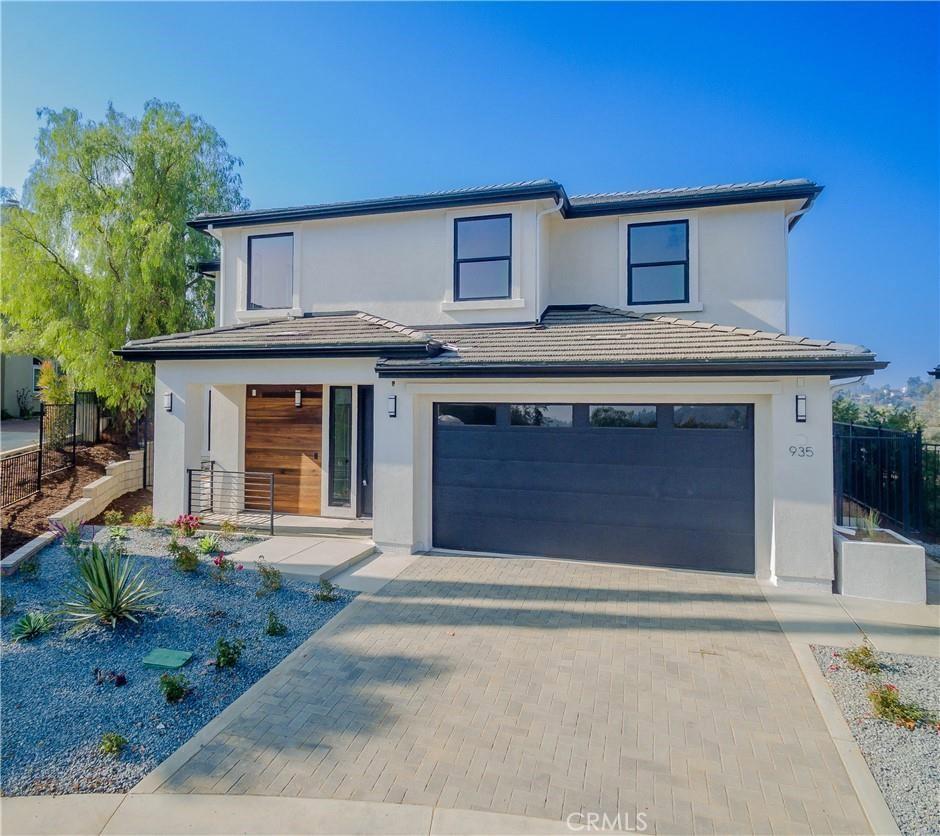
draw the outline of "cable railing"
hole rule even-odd
[[[270,534],[274,534],[274,474],[266,472],[247,472],[222,470],[209,460],[199,469],[187,469],[187,503],[188,513],[200,516],[208,523],[235,520],[245,527],[267,528]]]

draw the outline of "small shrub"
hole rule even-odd
[[[880,718],[911,730],[921,721],[927,718],[928,714],[924,709],[914,703],[905,703],[901,701],[897,687],[892,684],[883,684],[871,689],[868,694],[875,715]]]
[[[215,666],[217,670],[235,666],[241,657],[245,644],[241,639],[235,639],[230,642],[223,637],[217,640],[216,649]]]
[[[270,636],[282,636],[286,634],[288,630],[287,626],[278,619],[276,612],[273,609],[268,611],[267,618],[267,622],[264,633]]]
[[[160,676],[159,685],[160,689],[168,703],[176,703],[184,699],[190,690],[188,679],[182,673],[176,674],[164,673]]]
[[[859,519],[857,527],[857,532],[862,539],[868,540],[875,539],[876,534],[881,525],[881,518],[879,512],[873,509],[871,509]]]
[[[7,617],[14,612],[16,605],[16,599],[14,596],[4,593],[0,593],[0,617]]]
[[[48,632],[54,627],[55,621],[51,614],[38,611],[34,611],[25,614],[18,619],[11,631],[11,639],[15,642],[24,640],[30,641]]]
[[[213,533],[205,536],[198,540],[197,544],[197,548],[201,554],[208,556],[207,555],[218,552],[220,548],[220,542],[218,536]]]
[[[99,750],[105,754],[119,757],[128,743],[127,739],[115,732],[107,732],[102,735]]]
[[[268,565],[263,556],[259,556],[256,566],[261,582],[260,587],[255,594],[259,597],[281,590],[282,585],[282,575],[280,570],[272,566]]]
[[[123,541],[127,539],[128,535],[125,529],[120,525],[107,526],[108,538],[111,543],[118,544],[122,543]]]
[[[876,674],[880,672],[880,666],[877,661],[876,656],[872,647],[866,640],[863,644],[857,646],[843,651],[843,657],[848,664],[853,668],[869,674]]]
[[[174,567],[179,571],[186,573],[195,572],[199,566],[199,558],[195,551],[190,547],[179,543],[174,537],[170,542],[168,546],[168,550],[171,556]]]
[[[123,511],[116,509],[109,510],[106,510],[103,515],[104,524],[108,527],[119,526],[124,522],[124,515]]]
[[[38,555],[33,555],[20,563],[17,568],[17,572],[23,580],[30,581],[38,579],[40,575],[41,569]]]
[[[219,530],[222,535],[231,537],[236,535],[239,533],[239,529],[235,521],[226,518],[219,526]]]
[[[142,528],[148,528],[154,526],[154,516],[152,510],[148,509],[141,509],[133,514],[130,519],[130,524],[135,527]]]
[[[336,591],[336,587],[328,580],[322,577],[319,582],[319,590],[314,595],[314,599],[318,601],[325,601],[327,602],[336,600],[337,596]]]
[[[82,544],[81,535],[82,522],[70,522],[64,524],[58,521],[49,521],[50,528],[61,540],[68,554],[73,557],[77,557]]]
[[[233,571],[242,571],[244,568],[242,564],[236,564],[220,551],[212,561],[213,566],[211,573],[214,578],[219,581],[227,581],[229,574]]]
[[[172,526],[178,533],[181,537],[192,537],[198,529],[201,523],[201,519],[198,515],[184,514],[177,517]]]
[[[103,550],[94,544],[78,558],[77,569],[78,577],[66,588],[70,599],[63,603],[62,611],[66,618],[80,625],[98,621],[109,623],[113,629],[119,620],[126,619],[138,623],[137,615],[152,611],[153,607],[149,602],[160,594],[147,583],[142,569],[132,574],[135,564],[119,550],[110,547]]]

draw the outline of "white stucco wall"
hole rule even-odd
[[[34,358],[30,355],[19,355],[5,354],[0,356],[0,388],[2,388],[2,409],[15,418],[20,418],[19,404],[17,398],[17,392],[22,389],[27,390],[27,395],[32,409],[38,409],[39,401],[33,394],[33,378]]]
[[[450,210],[436,210],[219,230],[215,233],[222,241],[222,278],[220,282],[219,319],[224,324],[272,315],[266,311],[246,311],[248,236],[277,232],[293,232],[295,312],[313,312],[361,310],[410,325],[447,323],[531,321],[536,318],[535,224],[537,201]],[[511,299],[454,303],[453,295],[453,238],[454,218],[506,213],[512,214],[512,250]]]
[[[225,324],[272,316],[270,311],[246,311],[248,236],[282,232],[294,233],[294,313],[325,311],[362,310],[410,325],[533,321],[548,304],[599,304],[626,308],[626,231],[628,223],[655,220],[688,219],[690,223],[690,256],[692,297],[689,303],[660,306],[633,306],[636,310],[677,313],[713,322],[785,332],[787,325],[787,238],[785,214],[797,206],[792,201],[570,220],[556,213],[542,217],[540,234],[536,233],[536,215],[554,204],[544,200],[485,206],[400,213],[215,230],[222,243],[222,275],[218,287],[218,321]],[[453,303],[453,225],[454,218],[497,213],[512,213],[512,299]]]
[[[833,578],[831,400],[826,377],[550,381],[546,380],[393,381],[375,378],[373,360],[295,360],[159,362],[156,368],[158,406],[167,388],[175,393],[173,413],[157,409],[153,507],[159,518],[172,518],[185,510],[185,468],[198,467],[203,446],[203,387],[214,387],[212,457],[226,467],[243,468],[243,387],[251,383],[374,385],[374,538],[378,544],[422,551],[431,547],[431,488],[432,406],[435,401],[464,400],[592,402],[718,402],[753,403],[755,419],[755,555],[757,576],[775,582],[828,592]],[[808,417],[806,424],[795,421],[795,394],[807,395]],[[355,495],[349,510],[323,508],[323,515],[355,514]],[[387,416],[387,397],[397,397],[397,417]],[[328,451],[323,450],[323,473],[327,473]]]
[[[690,270],[691,302],[685,305],[631,306],[634,311],[660,313],[680,313],[685,317],[718,323],[776,331],[787,331],[787,264],[786,203],[779,202],[662,213],[567,220],[549,215],[548,302],[554,304],[583,304],[587,302],[622,308],[628,307],[626,293],[626,228],[629,223],[666,220],[690,220]]]

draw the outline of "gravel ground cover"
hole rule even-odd
[[[840,655],[845,648],[813,646],[815,657],[838,703],[878,785],[902,833],[909,834],[940,834],[940,805],[937,798],[940,785],[940,728],[937,724],[940,713],[940,658],[876,652],[877,660],[881,666],[880,682],[895,684],[903,701],[914,702],[932,714],[932,722],[921,723],[913,730],[908,730],[874,716],[867,693],[876,680],[866,673],[852,669]]]
[[[125,538],[122,543],[124,549],[128,554],[148,556],[163,557],[167,555],[167,547],[172,537],[172,529],[168,526],[157,526],[145,528],[124,525]],[[246,546],[269,538],[264,535],[242,532],[232,535],[223,535],[219,532],[204,530],[189,538],[176,536],[179,543],[195,548],[199,540],[206,535],[214,534],[218,539],[221,550],[227,554],[238,551]],[[94,535],[94,541],[103,546],[108,542],[109,535],[106,528],[102,528]]]
[[[232,572],[230,580],[216,581],[203,564],[195,574],[180,574],[165,557],[138,556],[136,562],[154,586],[162,591],[155,614],[145,616],[139,625],[124,622],[115,629],[98,625],[76,636],[61,624],[33,641],[10,642],[10,631],[17,618],[31,609],[52,610],[62,599],[64,581],[72,574],[73,561],[58,543],[39,552],[40,574],[32,580],[19,574],[3,580],[3,592],[16,598],[15,612],[1,620],[0,641],[0,688],[2,692],[0,787],[3,795],[24,795],[126,791],[352,600],[356,594],[338,589],[335,602],[318,602],[312,597],[318,586],[285,575],[281,590],[258,598],[259,574],[249,569]],[[193,690],[181,703],[167,704],[158,687],[161,671],[142,667],[142,658],[155,646],[192,651],[195,657],[181,669]],[[220,637],[245,640],[244,654],[236,667],[217,671],[206,663],[215,657],[215,643]],[[104,732],[116,732],[127,739],[128,746],[118,758],[97,751]],[[279,638],[263,634],[269,609],[274,609],[289,630]],[[128,683],[120,688],[109,682],[97,685],[94,668],[125,674]],[[138,532],[127,545],[145,549],[145,535]]]

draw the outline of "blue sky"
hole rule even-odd
[[[243,162],[244,191],[256,207],[357,198],[541,177],[555,177],[573,193],[809,176],[827,188],[791,236],[791,331],[868,345],[894,364],[874,380],[900,382],[940,362],[940,168],[938,164],[938,6],[934,4],[608,4],[374,5],[105,3],[8,3],[2,5],[2,183],[20,189],[33,159],[37,108],[73,106],[97,119],[109,100],[124,112],[137,113],[149,97],[171,100],[212,122]]]

